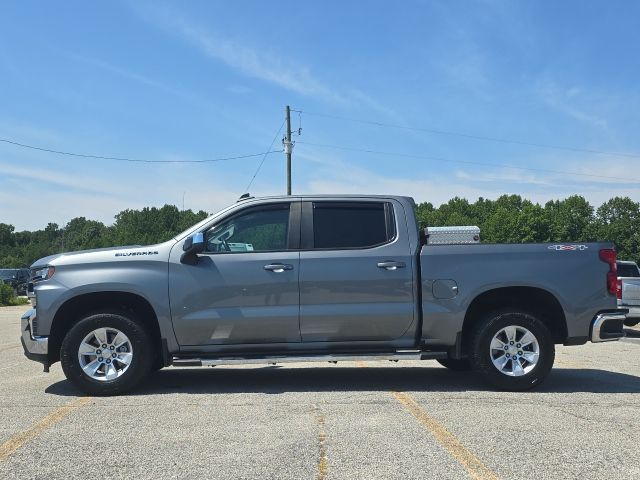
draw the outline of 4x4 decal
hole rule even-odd
[[[551,250],[562,251],[575,251],[577,250],[582,251],[588,249],[588,245],[568,245],[559,244],[555,245],[552,245],[547,248]]]

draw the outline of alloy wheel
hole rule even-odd
[[[503,374],[509,376],[521,376],[525,375],[535,368],[540,357],[540,347],[538,341],[531,331],[521,326],[511,325],[502,329],[495,334],[490,344],[490,354],[492,362],[496,369]]]
[[[83,339],[78,348],[78,359],[83,372],[91,378],[100,381],[108,381],[116,379],[126,372],[130,365],[133,358],[133,350],[131,342],[127,336],[117,328],[103,327],[94,330]]]

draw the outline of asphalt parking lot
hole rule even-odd
[[[130,395],[116,398],[85,398],[66,381],[58,363],[45,375],[39,365],[24,358],[19,342],[19,315],[28,307],[0,307],[0,478],[177,478],[272,479],[475,478],[595,478],[640,479],[640,336],[613,343],[558,348],[555,370],[537,391],[522,393],[505,393],[491,390],[468,373],[453,373],[432,362],[359,362],[339,364],[292,364],[274,366],[165,369],[153,375],[144,387]]]

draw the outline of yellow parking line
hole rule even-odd
[[[0,462],[7,460],[15,452],[28,442],[37,437],[46,430],[54,425],[65,417],[74,410],[85,405],[91,401],[91,397],[81,397],[65,405],[58,407],[46,416],[34,424],[26,430],[19,433],[11,437],[0,446]]]
[[[477,480],[499,480],[499,477],[486,466],[471,452],[462,444],[460,440],[435,419],[428,414],[409,394],[404,392],[392,391],[390,394],[406,408],[435,439],[439,443],[455,458],[468,473],[473,478]],[[367,364],[361,361],[355,361],[357,367],[366,368]]]
[[[328,474],[328,467],[329,469],[326,445],[325,419],[324,415],[317,405],[313,405],[313,410],[319,427],[318,436],[319,459],[318,462],[316,480],[325,480]]]
[[[499,478],[471,452],[463,445],[457,437],[450,432],[441,424],[427,413],[409,394],[402,392],[391,392],[391,395],[403,405],[431,434],[463,467],[469,474],[473,478],[479,480],[496,480]]]

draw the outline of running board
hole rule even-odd
[[[299,362],[328,362],[335,363],[339,361],[366,361],[387,360],[391,361],[406,360],[419,360],[442,359],[447,358],[447,352],[428,352],[416,350],[404,350],[393,353],[346,354],[330,354],[293,356],[281,355],[248,356],[244,357],[235,356],[199,358],[189,358],[173,357],[172,366],[205,366],[228,365],[259,364],[296,363]]]

